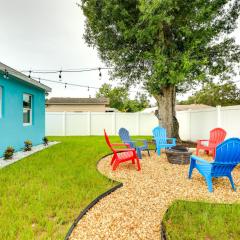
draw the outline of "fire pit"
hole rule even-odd
[[[170,149],[166,149],[166,153],[168,161],[173,164],[181,164],[179,165],[189,164],[190,160],[190,156],[192,155],[191,151],[190,153],[187,148],[183,146],[179,145],[174,147],[173,147]]]

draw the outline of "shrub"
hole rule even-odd
[[[32,142],[29,140],[27,140],[23,143],[25,144],[24,151],[31,151],[32,149]]]
[[[15,151],[14,148],[9,146],[9,148],[8,146],[4,153],[4,158],[5,160],[12,159],[14,152]]]
[[[45,138],[44,136],[43,141],[44,146],[47,146],[49,142],[48,138],[46,136]]]

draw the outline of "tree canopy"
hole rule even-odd
[[[142,93],[138,93],[133,100],[129,98],[129,94],[127,89],[123,87],[113,87],[109,84],[103,84],[99,90],[96,94],[96,97],[104,97],[109,98],[110,104],[109,104],[111,108],[115,108],[123,112],[135,112],[143,110],[145,108],[149,107],[149,101],[147,95]]]
[[[187,100],[179,102],[182,104],[205,104],[211,106],[215,106],[219,105],[223,106],[240,105],[240,90],[236,85],[235,83],[231,82],[226,82],[228,83],[221,84],[209,83],[205,85],[202,89],[198,91],[187,99]]]
[[[86,17],[86,24],[85,39],[88,44],[97,48],[100,56],[107,64],[113,67],[112,78],[120,78],[127,85],[133,85],[141,82],[144,86],[157,100],[160,114],[161,124],[166,127],[169,135],[175,135],[174,128],[175,111],[176,91],[185,91],[190,87],[200,81],[210,81],[216,76],[220,79],[228,79],[235,73],[236,65],[240,59],[240,48],[230,34],[236,29],[240,8],[240,0],[234,0],[124,0],[120,1],[112,0],[82,0],[81,6]]]

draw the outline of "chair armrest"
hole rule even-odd
[[[196,163],[199,162],[200,162],[201,165],[205,164],[206,165],[213,164],[203,159],[198,157],[199,156],[193,155],[191,157],[191,162],[192,160],[196,162]]]
[[[136,146],[136,141],[124,141],[124,143],[129,145],[131,148],[135,148]]]
[[[115,146],[120,146],[118,147],[122,146],[125,146],[129,148],[130,146],[130,144],[126,143],[114,143],[110,145]]]
[[[125,149],[114,149],[114,151],[119,152],[132,152],[130,151],[134,152],[133,151],[135,152],[136,151],[135,148],[127,148]]]
[[[235,166],[239,164],[236,163],[231,163],[217,162],[213,162],[213,165],[228,166]]]

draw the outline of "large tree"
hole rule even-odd
[[[220,84],[210,83],[206,84],[203,88],[195,93],[186,100],[179,103],[183,104],[204,104],[212,106],[216,106],[219,105],[223,106],[240,105],[240,90],[235,83],[231,82],[226,82],[228,83]]]
[[[185,89],[200,81],[209,81],[216,76],[220,79],[228,78],[236,69],[235,65],[239,62],[240,54],[240,48],[230,34],[236,29],[240,8],[240,0],[120,0],[82,0],[81,6],[86,17],[85,39],[88,44],[97,48],[100,56],[112,69],[112,78],[120,78],[128,86],[141,83],[157,100],[160,116],[160,122],[166,128],[169,135],[178,137],[177,123],[175,114],[176,91]]]

